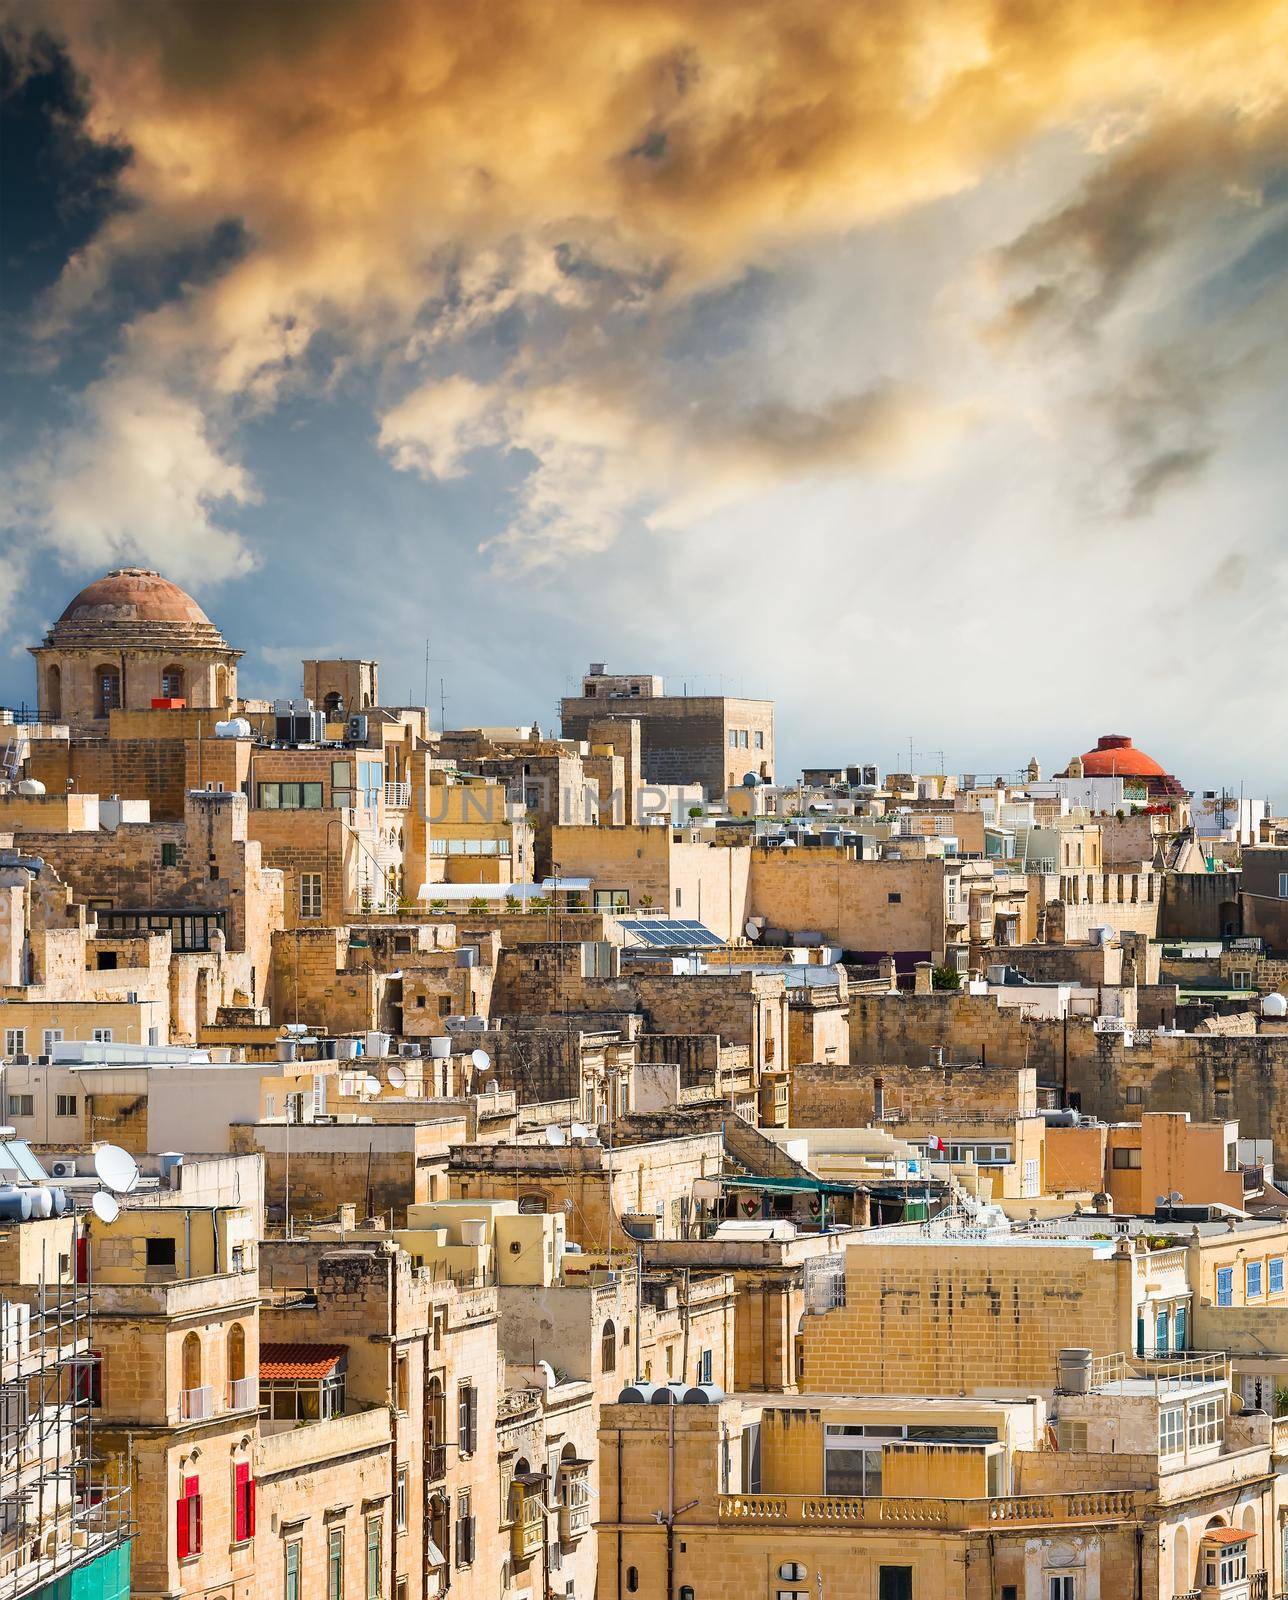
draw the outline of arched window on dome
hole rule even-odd
[[[51,720],[57,720],[61,715],[62,680],[60,666],[51,664],[46,674],[45,714]]]
[[[177,664],[171,664],[163,670],[161,680],[161,694],[163,698],[172,699],[184,698],[186,692],[185,687],[185,675],[182,667]]]
[[[96,717],[106,717],[110,710],[121,706],[121,694],[120,673],[117,667],[105,663],[96,667],[94,672]]]

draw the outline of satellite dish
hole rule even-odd
[[[753,920],[749,920],[744,927],[744,932],[747,938],[754,941],[760,937],[761,928],[759,924]]]
[[[547,1144],[553,1147],[558,1147],[565,1144],[565,1136],[562,1128],[555,1124],[547,1125],[544,1131]]]
[[[105,1191],[99,1191],[93,1196],[91,1207],[96,1217],[105,1224],[111,1224],[117,1219],[120,1213],[120,1204],[113,1195]]]
[[[372,1075],[366,1075],[363,1086],[366,1094],[373,1097],[378,1096],[381,1092],[382,1086],[379,1079]]]
[[[1169,1196],[1170,1203],[1174,1205],[1182,1202],[1183,1197],[1180,1191],[1172,1191]]]
[[[1156,1198],[1156,1207],[1165,1207],[1168,1203],[1168,1197],[1164,1195],[1158,1195]]]
[[[96,1175],[105,1186],[115,1194],[129,1193],[136,1187],[139,1177],[137,1162],[128,1152],[116,1145],[104,1144],[95,1152],[93,1162]]]
[[[394,1088],[401,1088],[405,1086],[407,1079],[405,1071],[399,1066],[391,1064],[387,1070],[387,1077],[389,1085]]]
[[[487,1051],[477,1047],[470,1053],[473,1066],[481,1072],[486,1070],[491,1064],[491,1058]]]
[[[572,1122],[569,1128],[569,1135],[573,1138],[586,1138],[590,1136],[591,1130],[587,1125],[576,1122]]]

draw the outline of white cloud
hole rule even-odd
[[[91,385],[79,399],[77,423],[63,432],[25,472],[22,489],[26,524],[69,565],[94,570],[122,562],[145,561],[159,565],[178,583],[212,583],[252,570],[255,558],[241,536],[225,522],[226,511],[252,503],[258,497],[247,472],[212,439],[210,426],[200,406],[145,378],[113,374]]]

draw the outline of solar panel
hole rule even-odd
[[[24,1141],[14,1140],[5,1142],[4,1149],[8,1155],[25,1177],[33,1181],[47,1181],[48,1177],[41,1164]]]
[[[724,941],[698,922],[659,918],[620,920],[620,926],[645,944],[655,948],[690,949],[697,947],[710,948],[722,945]]]

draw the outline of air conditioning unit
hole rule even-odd
[[[348,716],[345,737],[347,743],[358,745],[365,744],[368,738],[369,718],[365,715],[354,715]]]
[[[63,1158],[53,1160],[50,1164],[50,1175],[56,1179],[68,1179],[75,1178],[77,1174],[77,1165],[75,1160]]]

